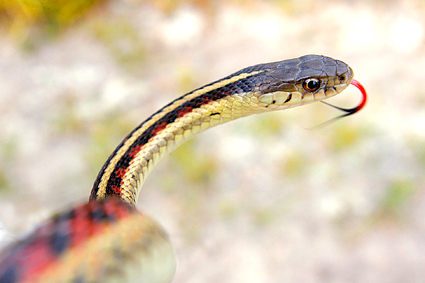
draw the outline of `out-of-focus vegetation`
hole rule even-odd
[[[108,48],[115,59],[123,66],[128,67],[136,66],[139,70],[140,64],[146,56],[146,51],[144,46],[144,42],[134,27],[124,19],[120,18],[115,19],[106,19],[103,21],[96,21],[93,26],[93,29],[96,39],[100,41],[104,46]]]
[[[26,34],[31,27],[42,26],[49,30],[53,31],[73,23],[94,7],[106,0],[74,0],[70,1],[64,0],[22,0],[10,1],[4,0],[0,2],[0,20],[2,24],[6,26],[11,34],[16,35]]]
[[[1,164],[0,167],[0,192],[5,193],[9,193],[11,190],[10,184],[8,178],[9,178],[7,173],[7,162],[14,159],[16,154],[16,140],[12,137],[8,139],[6,139],[0,140],[0,159],[6,162],[5,164]]]
[[[85,15],[96,7],[100,7],[101,3],[107,2],[107,0],[73,0],[71,1],[63,0],[0,0],[0,25],[8,36],[12,38],[19,43],[22,49],[27,51],[32,50],[44,42],[46,38],[50,38],[58,35],[67,27],[75,23]]]
[[[0,22],[1,26],[6,28],[11,35],[17,37],[26,37],[30,33],[31,29],[39,28],[51,34],[55,34],[63,28],[68,26],[74,23],[89,13],[105,8],[110,1],[106,0],[0,0]],[[172,12],[182,5],[191,5],[205,11],[210,11],[218,7],[220,2],[232,2],[238,4],[251,5],[256,2],[251,0],[245,1],[237,0],[227,1],[205,0],[184,0],[180,1],[168,0],[141,0],[136,2],[143,3],[147,3],[167,13]],[[302,5],[299,5],[295,2],[284,0],[274,0],[275,4],[283,8],[286,12],[291,13],[301,9]]]
[[[391,218],[395,218],[397,219],[403,216],[404,209],[414,197],[417,189],[413,182],[408,179],[395,179],[389,186],[384,197],[383,198],[381,204],[381,215]]]
[[[2,0],[0,3],[0,23],[4,26],[14,35],[21,35],[27,33],[30,28],[37,27],[41,27],[51,31],[56,31],[61,28],[68,26],[74,23],[89,12],[106,5],[109,0],[12,0]],[[149,2],[164,11],[172,11],[182,4],[191,4],[202,7],[207,7],[214,1],[208,0],[189,0],[185,1],[163,0],[157,1],[139,1],[142,2]]]

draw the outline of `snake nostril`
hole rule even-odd
[[[340,83],[344,83],[346,81],[347,77],[344,75],[340,75],[338,78],[340,82]]]

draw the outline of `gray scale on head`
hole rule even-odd
[[[327,57],[318,55],[308,55],[293,59],[267,64],[267,69],[269,70],[259,75],[261,81],[259,85],[259,91],[266,93],[279,91],[290,92],[295,92],[306,93],[302,86],[302,82],[308,78],[317,78],[320,82],[320,88],[328,87],[332,87],[341,83],[339,78],[343,76],[345,80],[343,85],[348,85],[353,75],[351,68],[346,64],[344,62]]]

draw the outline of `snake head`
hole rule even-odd
[[[293,107],[329,98],[343,91],[351,82],[353,78],[353,71],[346,63],[329,57],[318,55],[307,55],[294,59],[286,60],[270,64],[268,70],[261,74],[258,79],[262,81],[259,87],[259,94],[258,99],[262,106],[272,110],[276,110]]]

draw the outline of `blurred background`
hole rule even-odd
[[[249,65],[292,58],[311,53],[327,55],[345,61],[354,69],[355,76],[367,89],[370,100],[363,111],[322,128],[308,130],[340,113],[321,103],[279,112],[250,117],[217,127],[199,135],[175,151],[156,168],[145,184],[140,196],[139,208],[156,219],[168,231],[176,251],[178,262],[175,282],[423,282],[425,261],[425,94],[424,81],[425,51],[425,2],[421,0],[398,1],[236,0],[138,1],[40,0],[14,1],[0,0],[0,218],[1,244],[18,239],[55,212],[86,200],[98,171],[109,155],[125,135],[156,110],[178,96]],[[360,100],[359,91],[352,86],[330,102],[345,107],[354,107]]]

